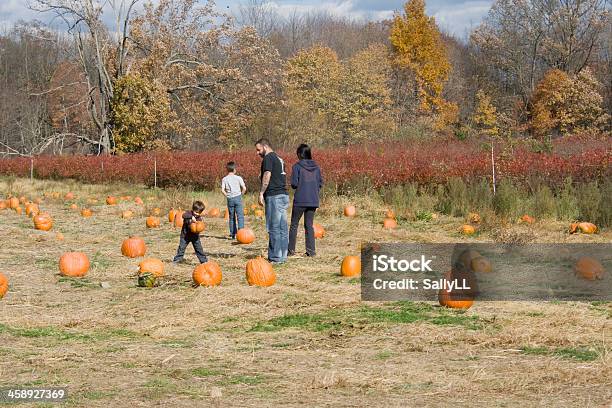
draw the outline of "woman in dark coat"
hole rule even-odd
[[[291,216],[291,224],[289,234],[288,256],[295,255],[296,242],[298,225],[303,214],[304,222],[306,242],[306,256],[316,256],[315,243],[315,239],[313,225],[315,213],[320,203],[320,190],[323,184],[320,168],[317,163],[313,160],[310,147],[306,144],[301,144],[297,150],[297,154],[299,161],[292,167],[291,186],[295,191]]]

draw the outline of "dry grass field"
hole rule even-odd
[[[339,277],[339,266],[344,255],[357,254],[362,241],[442,242],[490,242],[503,234],[526,237],[534,242],[612,242],[610,231],[591,236],[566,234],[567,224],[549,221],[466,238],[457,233],[462,219],[441,216],[431,221],[402,222],[396,231],[383,230],[379,223],[384,206],[369,198],[356,203],[361,213],[355,220],[341,217],[342,201],[327,200],[316,220],[326,227],[326,237],[317,241],[318,258],[290,259],[286,265],[276,266],[277,283],[269,288],[248,287],[244,274],[246,259],[265,253],[267,239],[263,220],[248,216],[247,223],[258,235],[254,244],[246,246],[232,245],[224,218],[207,219],[202,241],[206,252],[223,267],[223,283],[215,288],[192,287],[191,274],[198,261],[189,246],[185,264],[171,265],[179,235],[164,216],[161,228],[146,229],[144,217],[149,208],[160,207],[166,212],[171,205],[198,197],[223,210],[221,194],[153,191],[125,185],[98,186],[42,181],[0,179],[0,194],[4,197],[8,190],[31,197],[41,197],[44,192],[74,192],[79,206],[89,197],[99,198],[92,218],[83,218],[62,199],[45,199],[40,206],[55,218],[51,232],[34,231],[31,220],[10,210],[0,211],[0,271],[10,278],[10,290],[0,302],[0,386],[67,387],[69,399],[61,404],[40,403],[32,406],[103,407],[276,407],[424,407],[489,406],[608,407],[612,402],[611,303],[531,302],[480,302],[465,312],[444,309],[433,303],[385,303],[361,302],[359,280]],[[138,261],[121,256],[121,241],[132,233],[145,238],[148,255],[165,261],[167,276],[160,287],[149,289],[136,287]],[[66,251],[85,251],[92,264],[87,277],[80,279],[60,277],[57,260]],[[103,205],[107,194],[142,196],[145,206],[123,201],[117,206]],[[138,214],[132,220],[121,219],[121,210],[131,208]],[[304,248],[302,232],[297,247]]]

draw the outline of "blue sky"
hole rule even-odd
[[[309,11],[324,10],[333,14],[361,19],[375,19],[387,18],[393,15],[394,10],[401,10],[405,0],[270,0],[270,5],[276,9],[280,15],[287,15],[297,11]],[[494,0],[427,0],[427,12],[435,17],[440,27],[460,37],[465,37],[470,30],[478,25],[489,9]],[[28,0],[0,0],[0,29],[4,30],[8,26],[20,19],[27,19],[37,18],[47,22],[49,18],[29,10],[27,6]],[[236,13],[239,5],[246,0],[217,0],[216,4],[219,9]]]

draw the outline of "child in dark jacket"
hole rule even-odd
[[[206,206],[200,201],[195,201],[192,206],[192,211],[186,211],[183,215],[183,225],[181,231],[179,247],[178,247],[176,255],[173,260],[174,263],[178,263],[182,261],[187,247],[190,242],[193,246],[196,254],[200,263],[206,263],[208,260],[201,245],[199,233],[192,232],[190,228],[191,224],[202,220],[202,214]]]
[[[306,256],[316,256],[314,230],[313,225],[315,212],[319,206],[320,196],[320,192],[323,182],[320,169],[318,165],[312,158],[311,150],[309,146],[305,144],[301,144],[297,150],[297,155],[299,160],[292,168],[291,186],[295,191],[291,216],[291,223],[289,235],[288,256],[295,256],[295,251],[298,225],[303,214],[304,217],[304,223],[306,243]]]

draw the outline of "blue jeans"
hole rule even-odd
[[[285,262],[287,257],[288,247],[288,234],[287,211],[289,204],[289,196],[285,194],[278,194],[280,195],[270,196],[265,198],[265,206],[266,226],[269,236],[268,259],[273,262]]]
[[[244,213],[242,200],[241,196],[236,196],[238,197],[227,198],[227,205],[229,216],[229,229],[231,237],[235,237],[238,230],[244,228]]]

